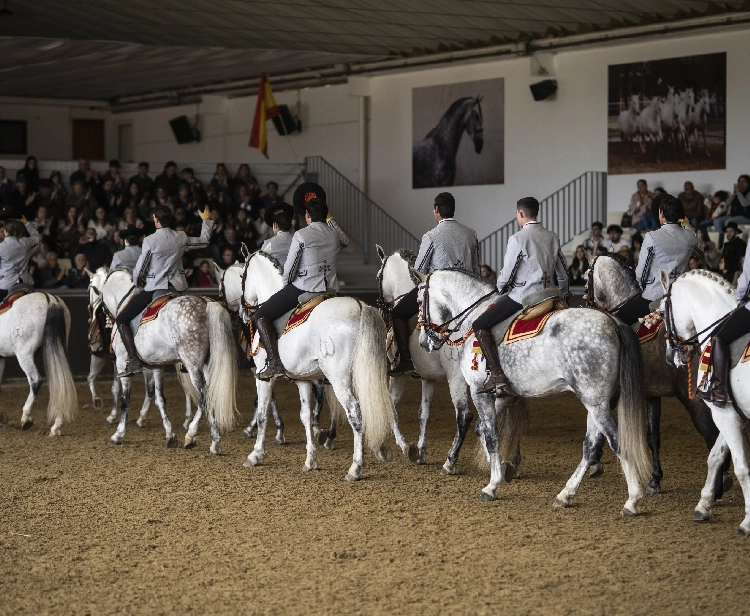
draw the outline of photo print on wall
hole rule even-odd
[[[412,89],[412,115],[413,149],[412,170],[413,188],[442,187],[466,185],[504,184],[504,78],[416,88]]]
[[[720,169],[726,169],[726,52],[609,66],[608,97],[608,173],[616,175],[641,173]]]

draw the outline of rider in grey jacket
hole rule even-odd
[[[21,218],[21,220],[11,219],[6,220],[4,229],[2,231],[4,238],[0,245],[0,299],[5,299],[10,288],[20,283],[33,284],[28,269],[28,263],[40,243],[40,236],[34,224],[27,222],[25,218]],[[24,224],[30,237],[24,237],[23,232]]]

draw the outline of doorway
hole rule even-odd
[[[77,159],[84,158],[90,160],[105,160],[105,125],[104,120],[88,119],[73,119],[73,147],[72,158]]]

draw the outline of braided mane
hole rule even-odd
[[[677,280],[684,278],[690,275],[698,275],[709,279],[719,284],[724,288],[730,290],[736,290],[736,286],[728,282],[721,276],[713,271],[702,269],[691,270],[682,274]]]
[[[395,252],[402,258],[402,259],[408,263],[409,267],[413,267],[416,261],[416,255],[411,250],[405,249],[400,249]]]
[[[261,250],[258,250],[250,256],[262,256],[270,261],[270,262],[283,277],[284,269],[280,262],[274,257],[271,254]]]

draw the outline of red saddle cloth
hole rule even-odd
[[[0,315],[1,315],[8,311],[13,305],[16,300],[34,291],[24,289],[16,292],[6,298],[0,305]]]
[[[302,324],[307,320],[314,308],[324,301],[334,296],[328,295],[320,295],[322,296],[317,296],[300,306],[298,306],[290,316],[283,330],[282,335]]]
[[[643,344],[655,338],[663,324],[663,319],[656,313],[648,314],[641,323],[636,333],[640,343]]]
[[[540,316],[529,319],[526,319],[521,316],[517,317],[512,323],[504,336],[503,343],[508,344],[521,340],[529,339],[534,337],[540,333],[549,318],[559,310],[553,310]]]
[[[179,296],[175,295],[164,295],[151,302],[143,314],[140,321],[140,325],[142,325],[153,320],[157,317],[160,310],[170,301]]]

